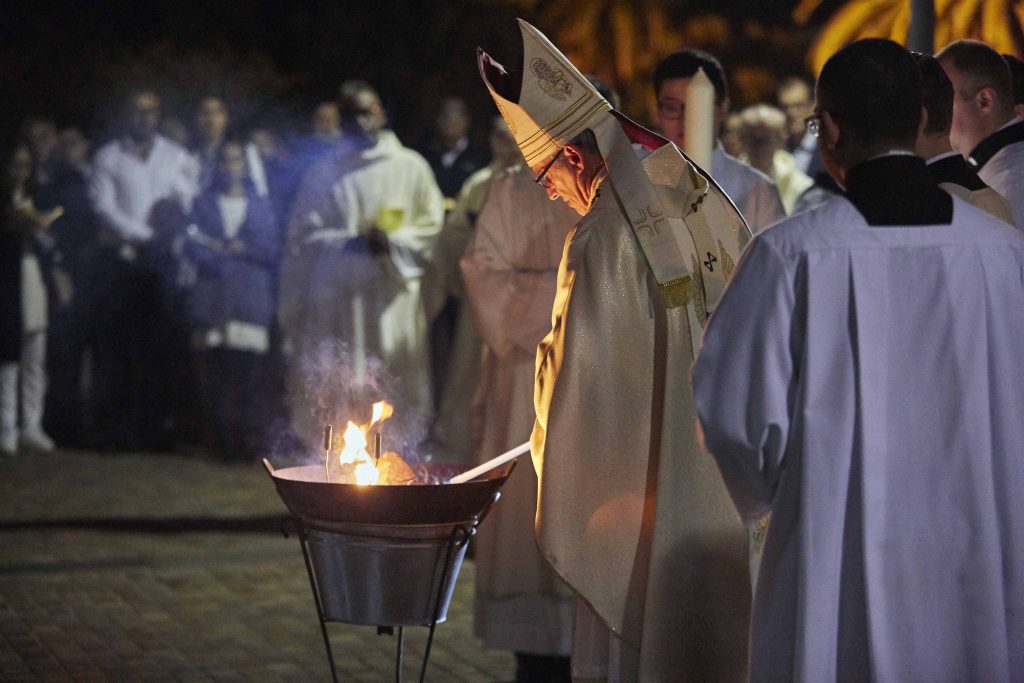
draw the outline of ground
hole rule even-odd
[[[0,681],[327,681],[330,673],[298,541],[279,532],[286,512],[264,470],[260,465],[224,465],[196,457],[58,452],[50,455],[25,455],[0,461]],[[466,561],[446,621],[437,628],[427,676],[428,681],[506,681],[514,678],[514,661],[509,653],[484,650],[472,633],[473,562]],[[340,681],[393,681],[395,638],[378,635],[373,627],[331,624],[329,628]],[[406,630],[405,680],[416,680],[426,635],[424,627]]]

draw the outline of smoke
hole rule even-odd
[[[332,426],[336,437],[343,433],[348,420],[362,425],[370,422],[373,402],[384,400],[394,404],[395,414],[380,426],[384,451],[395,451],[410,463],[425,460],[420,450],[427,433],[428,419],[403,403],[401,382],[386,371],[380,359],[373,356],[367,357],[365,377],[361,380],[357,377],[354,359],[348,344],[334,339],[323,339],[307,346],[305,351],[292,357],[291,362],[296,363],[302,390],[302,407],[292,406],[293,427],[304,443],[302,461],[319,462],[323,457],[323,432],[327,423]]]

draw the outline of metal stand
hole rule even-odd
[[[479,515],[466,522],[455,526],[448,541],[439,585],[432,612],[432,618],[428,626],[429,630],[420,672],[419,682],[424,683],[435,631],[442,608],[448,575],[454,557],[470,540],[498,497],[496,493],[493,498]],[[295,524],[295,531],[299,539],[310,584],[312,591],[333,681],[338,682],[338,676],[332,649],[326,625],[329,620],[325,616],[323,604],[310,557],[308,546],[308,531],[317,527],[293,515],[292,520]],[[402,678],[404,631],[403,626],[397,626],[398,632],[395,665],[395,681],[400,683]],[[378,634],[393,634],[395,627],[390,625],[378,625]],[[287,529],[282,529],[285,536],[289,535]]]

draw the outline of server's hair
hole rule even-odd
[[[935,55],[940,62],[949,63],[965,77],[956,90],[956,94],[963,99],[970,99],[980,90],[987,87],[992,88],[1001,102],[1009,109],[1013,105],[1013,82],[1009,66],[998,52],[983,42],[972,40],[959,40],[947,46]]]
[[[912,52],[921,72],[923,92],[923,104],[927,114],[927,121],[924,132],[930,134],[948,133],[951,128],[953,116],[953,106],[954,90],[951,82],[938,60],[931,56],[923,53]]]
[[[695,75],[701,67],[714,87],[716,104],[720,104],[728,95],[728,89],[724,70],[720,62],[712,55],[699,49],[687,48],[670,54],[658,62],[653,71],[652,76],[655,93],[659,92],[664,81],[679,78],[689,78]]]
[[[922,102],[922,83],[920,70],[907,49],[890,40],[873,38],[856,41],[839,50],[823,66],[817,82],[817,103],[850,135],[861,145],[888,144],[913,144],[920,123]]]

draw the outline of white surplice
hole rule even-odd
[[[755,233],[786,217],[786,212],[778,189],[768,176],[726,153],[719,144],[713,150],[712,155],[711,174],[720,187],[730,198],[742,215],[750,228]]]
[[[952,225],[871,228],[848,200],[837,198],[772,228],[753,240],[708,325],[692,375],[696,404],[707,447],[715,456],[737,507],[748,521],[772,513],[755,595],[751,647],[751,678],[755,681],[1020,681],[1024,679],[1024,406],[1024,240],[1016,230],[955,198]]]
[[[978,174],[981,179],[1009,202],[1013,212],[1014,223],[1018,229],[1024,230],[1024,142],[1017,142],[1004,147],[994,155],[978,170]]]
[[[420,289],[421,277],[443,219],[443,200],[428,163],[417,153],[403,146],[391,131],[384,131],[371,147],[345,142],[307,173],[298,193],[288,231],[286,252],[282,269],[279,317],[294,350],[289,363],[289,385],[294,427],[313,443],[323,424],[313,420],[300,373],[304,355],[322,340],[338,340],[353,350],[361,343],[368,357],[381,359],[385,373],[396,383],[394,394],[387,396],[402,415],[430,416],[429,367],[425,318]],[[375,225],[388,233],[387,253],[372,255],[359,242]]]
[[[487,347],[480,388],[484,422],[478,460],[484,461],[529,439],[534,420],[533,391],[536,346],[550,328],[551,309],[555,293],[557,271],[565,239],[579,216],[563,202],[552,202],[524,165],[495,180],[477,221],[476,231],[461,263],[468,298]],[[503,495],[481,527],[476,542],[475,634],[489,647],[536,654],[570,655],[575,598],[538,551],[533,528],[537,503],[537,477],[529,460],[523,459],[501,491]]]

